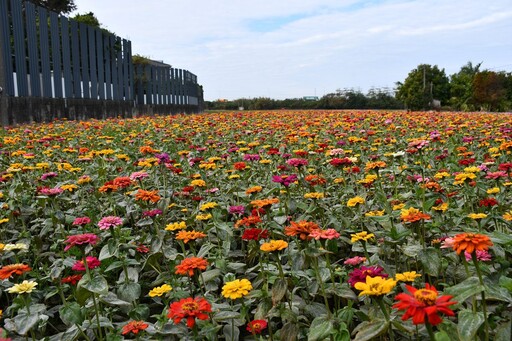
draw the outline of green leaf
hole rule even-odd
[[[272,219],[280,225],[282,225],[287,221],[288,217],[286,216],[277,216]]]
[[[221,275],[221,273],[220,269],[213,269],[203,272],[201,275],[202,279],[205,283],[213,280],[217,278]]]
[[[230,324],[228,324],[223,327],[223,331],[224,335],[226,341],[238,341],[240,336],[240,332],[239,328]]]
[[[100,301],[109,305],[114,306],[131,306],[130,302],[125,301],[118,298],[116,294],[112,292],[109,292],[105,295],[100,296]]]
[[[89,281],[88,277],[84,277],[79,281],[78,286],[79,287],[83,288],[90,292],[98,294],[106,294],[108,291],[108,283],[106,279],[102,276],[97,275],[99,276],[95,276]]]
[[[36,313],[27,314],[25,313],[21,313],[16,316],[13,319],[17,333],[23,335],[27,334],[29,330],[33,328],[38,322],[40,317],[40,314]]]
[[[372,321],[365,321],[360,324],[354,329],[353,333],[356,333],[354,341],[365,341],[370,340],[386,332],[389,326],[389,322],[384,320],[374,320]]]
[[[240,313],[235,311],[218,311],[213,317],[213,319],[217,321],[228,320],[240,318]]]
[[[294,323],[290,322],[286,323],[280,330],[280,336],[279,340],[284,341],[293,341],[297,340],[297,336],[299,331],[298,325]]]
[[[148,306],[140,304],[129,312],[129,315],[132,319],[137,320],[147,320],[149,316],[150,311]]]
[[[460,337],[462,341],[469,341],[474,340],[476,334],[480,326],[484,323],[485,319],[483,312],[473,312],[470,310],[465,309],[458,312],[458,324],[457,329]]]
[[[318,341],[323,340],[333,333],[334,329],[332,320],[327,318],[326,316],[319,316],[313,320],[309,329],[308,336],[308,341]]]
[[[438,277],[441,266],[441,258],[438,250],[434,248],[428,248],[423,250],[419,253],[418,257],[422,264],[426,273],[432,276]]]
[[[288,285],[287,280],[283,278],[278,278],[275,282],[272,288],[272,301],[274,305],[275,305],[281,301],[281,300],[285,295],[287,291],[287,287]]]
[[[470,277],[460,283],[451,287],[446,288],[444,291],[446,293],[454,296],[453,300],[461,303],[470,297],[483,291],[484,289],[480,284],[477,277]]]
[[[499,278],[499,285],[504,288],[508,290],[510,292],[512,292],[512,278],[507,277],[503,276]]]
[[[141,293],[141,288],[140,284],[136,283],[124,283],[119,286],[119,287],[117,291],[118,297],[122,300],[129,302],[132,302],[136,300],[140,297]]]
[[[440,331],[436,333],[435,334],[435,341],[453,341],[448,334],[444,331]]]
[[[496,329],[495,328],[496,331],[494,339],[496,341],[507,341],[512,340],[511,329],[512,331],[512,320],[511,322],[510,320],[506,322],[498,325]]]
[[[68,326],[77,325],[81,325],[84,320],[84,315],[80,305],[75,302],[62,306],[59,310],[59,314],[62,321]]]

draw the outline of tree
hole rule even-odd
[[[60,14],[62,13],[65,14],[69,13],[75,10],[76,8],[76,4],[75,6],[74,0],[29,0],[32,2],[37,5],[45,8],[51,11],[56,12]]]
[[[474,81],[474,87],[473,98],[475,103],[480,110],[491,111],[497,111],[505,109],[507,97],[507,89],[505,88],[506,74],[504,73],[498,73],[486,70],[476,74]]]
[[[445,73],[444,69],[439,69],[436,65],[432,66],[428,64],[421,64],[411,71],[403,83],[397,81],[397,89],[396,98],[405,104],[408,109],[415,110],[425,110],[433,108],[433,99],[438,100],[445,104],[450,98],[450,84],[448,78]]]
[[[462,67],[459,72],[450,76],[450,84],[451,86],[450,91],[451,97],[449,102],[453,109],[467,111],[474,110],[473,95],[474,90],[473,88],[475,77],[478,73],[482,62],[475,65],[469,62]]]

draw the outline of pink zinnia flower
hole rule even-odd
[[[138,172],[134,172],[128,177],[132,180],[138,180],[143,179],[149,177],[149,174],[147,172],[143,171],[136,171]]]
[[[486,250],[476,250],[476,257],[478,261],[490,261],[491,259],[491,254]],[[465,251],[464,254],[467,262],[472,260],[472,254],[469,253]]]
[[[348,265],[355,266],[366,261],[366,257],[354,256],[356,257],[349,258],[343,262],[345,263],[343,264]]]
[[[78,217],[73,221],[72,225],[81,226],[89,224],[91,221],[91,219],[85,216],[83,217]]]
[[[52,178],[58,176],[58,173],[54,172],[48,172],[50,173],[46,173],[42,174],[41,179],[41,180],[45,180],[49,178]]]
[[[63,251],[68,251],[71,247],[78,245],[86,244],[90,245],[94,245],[98,242],[99,238],[97,235],[90,233],[84,233],[86,234],[81,234],[69,236],[68,237],[68,238],[63,242],[67,244]]]
[[[488,172],[485,178],[488,179],[500,179],[498,178],[502,177],[506,178],[508,175],[506,171],[499,171],[495,172]]]
[[[313,230],[308,236],[317,240],[323,239],[327,239],[331,240],[340,237],[340,235],[335,229],[329,228],[331,229],[323,230]]]
[[[441,248],[453,248],[454,240],[454,238],[450,237],[448,237],[443,240],[442,239]]]
[[[50,196],[61,194],[64,190],[60,188],[52,188],[44,187],[40,189],[39,188],[39,193],[43,195]]]
[[[308,160],[299,158],[292,158],[288,160],[287,159],[286,163],[291,166],[296,167],[305,166],[309,164]]]
[[[106,216],[108,217],[103,217],[98,223],[99,228],[102,230],[106,230],[112,227],[115,227],[123,224],[123,220],[119,217],[115,216]]]
[[[86,258],[88,269],[93,269],[99,266],[101,262],[100,262],[98,258],[91,256],[87,256]],[[77,271],[86,271],[86,269],[83,260],[77,260],[72,267],[72,270]]]

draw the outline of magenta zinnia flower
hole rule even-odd
[[[63,242],[67,244],[63,251],[66,251],[70,249],[70,248],[74,246],[86,244],[87,245],[94,245],[98,242],[99,238],[97,235],[90,233],[84,233],[86,234],[81,234],[69,236],[68,237],[68,238]]]
[[[101,230],[106,230],[112,227],[115,227],[123,224],[123,220],[119,217],[115,216],[109,216],[102,218],[98,223],[98,225]]]
[[[356,283],[360,282],[365,283],[367,276],[374,277],[379,276],[384,278],[388,278],[388,274],[383,273],[384,269],[377,265],[372,266],[362,266],[358,269],[354,269],[349,275],[348,283],[353,287],[354,287]]]
[[[229,209],[229,213],[232,214],[243,214],[245,210],[245,207],[241,205],[237,206],[230,206]]]
[[[308,160],[299,158],[292,158],[286,161],[287,164],[292,166],[295,167],[305,166],[309,164]]]

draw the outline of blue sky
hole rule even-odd
[[[251,1],[219,0],[167,1],[147,0],[143,2],[131,0],[75,0],[80,13],[92,11],[104,26],[124,38],[131,40],[133,52],[191,71],[197,75],[199,83],[203,85],[206,100],[264,97],[280,99],[315,95],[320,96],[338,89],[353,88],[366,92],[373,87],[394,87],[396,81],[403,81],[411,70],[421,63],[437,65],[449,75],[456,72],[469,61],[476,63],[483,62],[482,68],[512,71],[512,4],[510,0],[369,0],[365,1],[345,0],[265,0]]]

